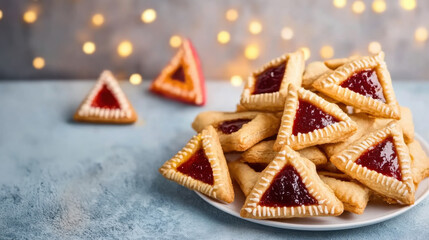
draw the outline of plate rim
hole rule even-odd
[[[265,220],[246,218],[241,217],[237,212],[229,208],[225,208],[223,203],[218,202],[203,194],[199,192],[195,191],[194,192],[205,201],[216,208],[231,215],[244,220],[262,225],[267,226],[284,229],[307,231],[323,231],[342,230],[349,229],[358,228],[375,224],[386,221],[390,219],[394,218],[408,211],[417,205],[425,199],[426,199],[429,194],[429,187],[427,187],[425,191],[421,197],[416,200],[414,204],[409,206],[405,206],[398,210],[392,213],[386,215],[369,220],[364,221],[358,224],[350,223],[338,223],[330,225],[320,225],[322,226],[291,223],[280,222],[273,220]],[[415,139],[422,145],[425,152],[429,155],[429,143],[424,140],[425,139],[415,132]]]

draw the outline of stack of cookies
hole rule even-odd
[[[191,139],[186,146],[160,168],[161,174],[167,178],[187,187],[226,203],[235,201],[232,180],[236,181],[247,198],[241,210],[241,216],[256,219],[320,216],[337,216],[347,211],[357,214],[363,213],[369,201],[383,201],[389,204],[413,205],[415,198],[415,192],[420,182],[429,175],[429,159],[415,138],[411,110],[398,104],[382,52],[374,56],[344,58],[305,64],[303,51],[299,50],[275,59],[251,74],[245,86],[236,112],[203,112],[198,115],[191,126],[199,133]],[[226,161],[225,153],[240,152],[242,157],[234,161]]]

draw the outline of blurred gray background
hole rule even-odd
[[[310,60],[321,60],[320,49],[325,45],[331,45],[335,52],[334,57],[343,57],[353,54],[367,55],[369,42],[378,41],[386,53],[386,59],[393,79],[429,79],[429,48],[427,40],[420,42],[415,39],[415,32],[418,27],[429,28],[429,1],[417,1],[417,7],[409,11],[400,6],[400,0],[385,0],[386,10],[382,13],[376,13],[372,8],[373,1],[365,1],[365,11],[359,15],[353,12],[354,1],[348,0],[343,8],[335,7],[332,0],[228,0],[209,1],[187,0],[40,0],[0,0],[0,8],[2,15],[0,22],[0,79],[92,78],[96,78],[103,69],[110,69],[116,74],[124,78],[133,73],[140,73],[144,79],[151,79],[156,76],[177,49],[173,48],[169,45],[170,37],[175,34],[192,39],[200,55],[204,73],[207,78],[228,79],[233,75],[247,76],[249,72],[275,57],[304,46],[311,50]],[[124,40],[130,41],[133,46],[132,54],[125,58],[119,56],[117,52],[118,44]],[[249,60],[243,55],[247,44],[255,44],[261,52],[257,59]],[[150,7],[157,12],[157,19],[151,23],[143,23],[141,19],[142,12]],[[249,33],[248,26],[253,19],[259,21],[263,27],[261,33],[256,35]],[[222,29],[230,32],[231,40],[226,44],[220,44],[217,40],[217,35]],[[23,15],[28,9],[37,12],[37,20],[30,24],[23,21]],[[87,41],[95,42],[96,51],[89,56],[82,51],[82,45]],[[291,40],[283,40],[280,33],[283,27],[290,27],[295,32]],[[231,8],[237,9],[238,20],[230,22],[225,17],[225,12]],[[91,17],[97,13],[104,15],[104,24],[97,27],[92,24]],[[44,68],[37,70],[32,66],[34,57],[42,57],[45,61]]]

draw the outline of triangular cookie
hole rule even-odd
[[[384,61],[384,53],[380,52],[377,56],[365,57],[346,63],[338,68],[332,73],[322,78],[320,78],[313,83],[314,88],[330,97],[375,116],[389,118],[400,119],[400,112],[398,103],[395,97],[389,72]]]
[[[303,88],[297,88],[293,85],[289,85],[289,90],[286,99],[280,127],[274,147],[276,151],[280,150],[284,145],[288,145],[292,148],[296,150],[311,146],[340,141],[356,130],[357,126],[336,104],[329,102],[314,93]]]
[[[171,60],[168,65],[164,68],[160,74],[153,82],[150,88],[152,92],[186,103],[198,105],[204,105],[206,100],[205,85],[204,77],[200,65],[200,61],[196,51],[190,40],[185,39],[176,55]]]
[[[257,143],[264,139],[275,135],[278,131],[280,122],[280,118],[271,113],[251,112],[241,112],[237,113],[227,112],[220,112],[211,111],[198,114],[191,126],[198,132],[210,125],[214,126],[217,131],[224,152],[239,151],[245,151]]]
[[[220,200],[230,203],[234,200],[234,193],[226,161],[216,132],[211,125],[200,133],[192,138],[184,148],[180,151],[171,159],[163,164],[159,170],[162,175],[168,179],[176,182],[190,189],[195,190],[214,198]]]
[[[298,217],[321,216],[339,216],[344,210],[343,205],[336,197],[332,191],[318,176],[314,165],[309,160],[302,158],[299,154],[285,145],[275,158],[265,169],[261,174],[257,182],[247,198],[239,214],[243,217],[262,219],[273,218],[287,218]]]
[[[242,93],[240,102],[243,107],[248,110],[269,111],[281,111],[287,94],[288,85],[293,84],[297,86],[301,86],[305,63],[303,50],[299,50],[293,53],[286,54],[269,62],[260,69],[250,75]]]
[[[105,70],[102,73],[97,82],[93,88],[77,110],[74,116],[74,120],[88,122],[111,123],[132,123],[137,120],[137,116],[131,104],[120,87],[118,82],[110,71]]]
[[[404,143],[402,131],[397,122],[393,121],[386,127],[380,130],[375,131],[363,137],[359,140],[352,144],[343,151],[332,156],[330,160],[338,169],[356,179],[370,188],[384,196],[395,199],[400,203],[405,204],[414,204],[414,195],[415,189],[411,172],[411,161],[407,146]]]

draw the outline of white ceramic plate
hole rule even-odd
[[[375,224],[395,217],[409,210],[418,204],[429,195],[429,177],[419,184],[419,187],[415,195],[415,204],[411,206],[399,206],[380,203],[369,203],[363,214],[361,215],[345,212],[340,217],[326,217],[304,218],[298,218],[283,220],[260,220],[244,218],[240,217],[240,210],[245,200],[245,198],[238,186],[234,182],[235,200],[232,204],[224,204],[210,198],[200,193],[196,192],[199,196],[207,202],[220,210],[242,219],[263,225],[287,229],[314,231],[319,231],[338,230],[355,228]],[[417,134],[416,139],[420,142],[425,152],[429,155],[429,146],[427,142]]]

